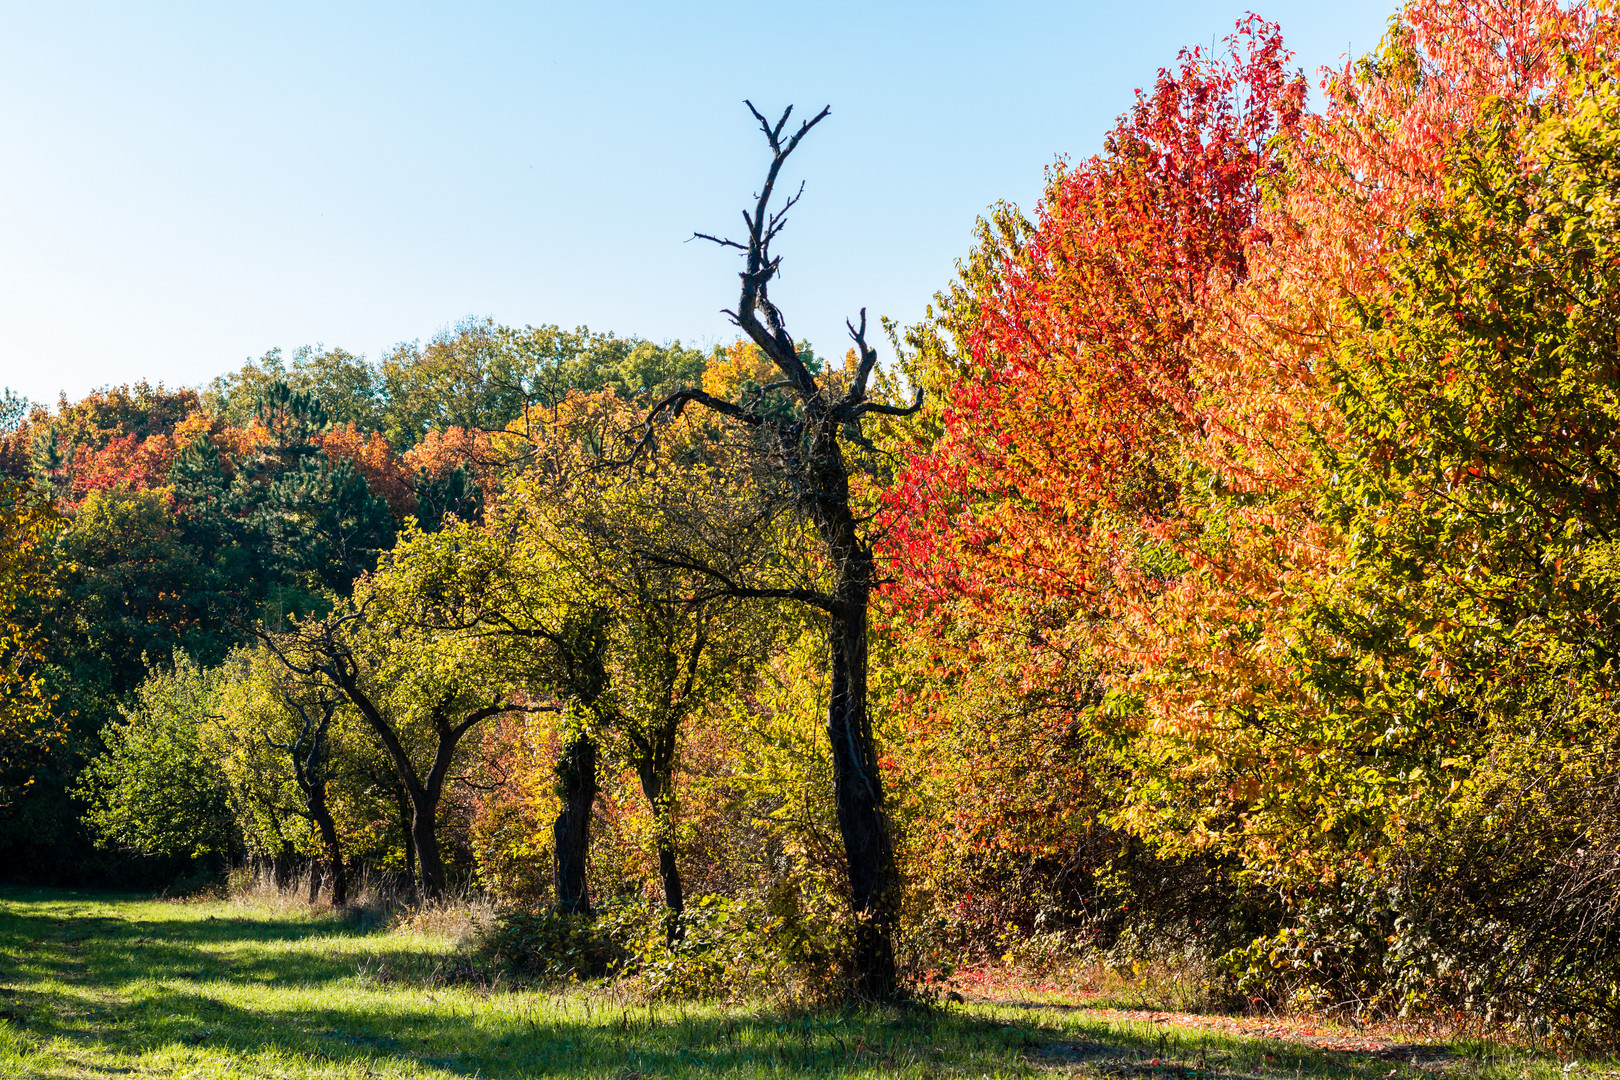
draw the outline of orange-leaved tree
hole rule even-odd
[[[28,601],[38,601],[52,592],[52,546],[60,522],[43,493],[24,481],[0,477],[0,768],[10,769],[55,728],[51,699],[37,670],[41,643],[25,609]]]

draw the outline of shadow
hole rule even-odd
[[[405,1010],[321,1007],[282,1009],[270,1014],[240,1008],[199,992],[166,988],[147,995],[142,1003],[149,1018],[118,1047],[133,1054],[193,1046],[205,1071],[207,1056],[218,1056],[250,1071],[259,1057],[267,1062],[292,1057],[356,1072],[413,1066],[458,1075],[498,1078],[614,1073],[655,1076],[763,1071],[831,1075],[979,1065],[989,1072],[1023,1057],[1031,1042],[997,1022],[935,1013],[826,1013],[683,1014],[677,1007],[574,1008],[571,1017],[541,1017],[495,1003],[483,1008],[421,1006]],[[51,1036],[90,1039],[89,1033],[58,1027]],[[969,1050],[947,1056],[941,1044]],[[517,1004],[525,995],[506,995],[505,1005]]]
[[[0,981],[15,983],[48,976],[71,984],[93,985],[137,978],[195,980],[226,979],[267,983],[318,983],[354,977],[361,961],[382,959],[406,965],[423,954],[403,939],[396,949],[360,941],[382,933],[375,925],[361,925],[342,916],[205,916],[199,919],[159,919],[59,913],[62,903],[81,903],[101,909],[121,898],[79,893],[48,893],[42,890],[0,891]],[[284,948],[317,940],[328,942],[323,948]],[[29,909],[31,903],[52,904],[53,908]]]
[[[200,1075],[283,1073],[288,1058],[346,1073],[411,1068],[449,1076],[677,1075],[793,1071],[833,1076],[855,1073],[1002,1073],[1038,1067],[1095,1066],[1114,1076],[1208,1077],[1324,1071],[1328,1057],[1280,1051],[1274,1044],[1143,1030],[1045,1006],[1025,1010],[977,1004],[890,1010],[807,1012],[733,1006],[625,1004],[604,990],[540,991],[433,987],[413,978],[443,954],[334,919],[301,916],[142,918],[152,907],[118,910],[117,899],[91,894],[0,892],[0,1017],[31,1036],[75,1042],[84,1054],[167,1055]],[[1331,1062],[1334,1077],[1384,1076],[1339,1057]],[[365,975],[365,964],[392,964],[402,980],[385,984]]]

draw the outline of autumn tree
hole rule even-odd
[[[334,908],[346,905],[349,876],[334,804],[340,799],[355,802],[355,780],[367,763],[360,745],[367,738],[356,712],[326,680],[298,675],[281,662],[272,649],[262,646],[237,651],[225,665],[225,679],[210,744],[219,757],[243,831],[258,854],[269,854],[285,878],[294,854],[309,857],[309,900],[314,903],[323,884],[329,885]],[[375,809],[368,805],[361,814],[375,818]]]
[[[36,614],[24,608],[47,598],[53,592],[51,548],[60,523],[42,493],[26,482],[0,477],[0,767],[14,768],[37,742],[55,727],[51,697],[38,669],[44,644],[34,620]]]
[[[713,575],[667,556],[693,522],[703,522],[711,537],[726,534],[727,567],[747,566],[767,556],[773,537],[754,514],[750,494],[722,439],[691,417],[666,424],[628,467],[612,461],[640,427],[641,409],[607,393],[570,396],[544,428],[528,425],[532,448],[525,471],[502,506],[497,528],[522,531],[568,591],[602,613],[604,689],[598,700],[599,733],[634,768],[654,818],[654,837],[666,908],[677,916],[685,906],[679,862],[675,771],[683,724],[739,688],[766,651],[772,630],[761,609],[715,588]],[[670,921],[671,937],[679,933],[679,921]]]
[[[373,591],[366,593],[351,607],[321,618],[310,618],[283,633],[261,632],[261,639],[288,671],[324,688],[352,705],[387,756],[411,809],[409,841],[416,859],[420,889],[427,898],[441,896],[448,884],[438,833],[438,812],[465,736],[480,723],[492,717],[525,708],[502,665],[485,644],[468,636],[419,630],[395,617]]]

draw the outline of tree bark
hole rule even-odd
[[[286,840],[281,840],[277,852],[272,861],[272,879],[278,892],[287,889],[291,882],[294,854],[292,846]]]
[[[848,471],[834,425],[823,417],[813,430],[809,463],[815,480],[808,513],[833,563],[834,579],[828,607],[829,689],[827,732],[833,761],[835,808],[846,855],[852,912],[856,923],[852,961],[854,994],[872,1002],[893,998],[899,989],[892,942],[897,922],[896,872],[892,840],[868,706],[868,622],[870,595],[877,575],[872,550],[862,537],[850,505]]]
[[[326,875],[331,885],[331,903],[334,908],[344,908],[347,903],[347,874],[334,820],[327,805],[324,787],[316,795],[312,793],[309,799],[309,809],[319,831],[325,853]],[[318,872],[312,868],[312,873],[319,882]],[[317,895],[316,886],[312,886],[312,893]]]
[[[831,688],[827,724],[834,769],[834,794],[836,811],[847,860],[851,903],[856,922],[853,963],[855,993],[865,1000],[885,1000],[896,994],[896,975],[892,941],[896,918],[894,854],[867,704],[867,586],[863,581],[849,590],[855,594],[836,607],[831,616],[829,630]]]
[[[590,815],[598,791],[597,770],[597,747],[594,738],[586,733],[578,733],[565,744],[555,767],[557,790],[562,806],[554,825],[554,867],[557,911],[567,914],[588,914],[591,909],[586,872],[589,843]]]
[[[416,860],[416,851],[412,833],[412,812],[409,799],[402,784],[396,783],[390,786],[397,806],[402,833],[402,840],[406,867],[407,887],[414,890],[417,885]]]
[[[424,898],[435,899],[443,895],[447,887],[447,880],[436,832],[437,793],[417,788],[409,792],[412,811],[410,833],[410,843],[415,852],[421,894]]]

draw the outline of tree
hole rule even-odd
[[[68,565],[59,580],[62,601],[56,614],[56,660],[69,667],[76,682],[116,696],[130,691],[146,676],[146,658],[167,661],[180,648],[204,661],[218,661],[228,641],[222,607],[207,590],[218,583],[205,570],[196,550],[182,543],[176,521],[161,492],[149,491],[92,491],[79,506],[61,540],[61,554]]]
[[[0,477],[0,767],[14,767],[25,751],[53,728],[52,701],[37,670],[42,657],[43,640],[23,609],[29,603],[47,602],[53,593],[51,547],[60,524],[44,495],[27,482]]]
[[[392,546],[397,528],[387,503],[373,492],[365,471],[372,470],[384,492],[393,494],[403,514],[408,508],[405,481],[381,440],[361,441],[357,432],[331,430],[330,414],[314,391],[300,391],[277,379],[266,387],[256,405],[256,421],[270,436],[262,454],[238,474],[244,483],[254,484],[252,494],[270,545],[279,555],[286,573],[303,575],[308,581],[346,596],[359,575],[374,570],[379,553]]]
[[[73,794],[89,805],[84,817],[101,841],[150,855],[181,855],[194,859],[212,857],[222,863],[241,849],[240,836],[231,810],[225,777],[210,749],[206,727],[216,720],[222,677],[219,669],[207,670],[181,652],[170,669],[155,669],[138,687],[132,702],[101,732],[106,749],[82,771]]]
[[[872,446],[860,428],[869,415],[905,416],[921,408],[921,397],[909,408],[878,402],[867,391],[878,357],[866,341],[866,315],[849,327],[856,358],[846,382],[816,375],[801,357],[768,291],[781,263],[770,251],[798,194],[773,211],[772,200],[782,167],[806,134],[830,112],[824,109],[784,139],[790,107],[774,125],[750,105],[771,149],[771,161],[753,210],[744,214],[749,234],[745,243],[699,233],[700,237],[743,252],[740,300],[728,313],[780,375],[738,403],[699,389],[682,389],[662,399],[649,411],[646,442],[652,439],[658,418],[696,403],[747,429],[759,461],[761,493],[767,501],[787,500],[820,540],[815,557],[825,562],[825,581],[816,585],[753,584],[738,580],[703,557],[682,559],[689,569],[708,575],[717,594],[749,599],[777,599],[809,604],[826,615],[830,681],[827,730],[834,757],[834,797],[848,864],[850,897],[857,924],[852,962],[855,994],[871,1000],[891,998],[897,989],[893,942],[898,899],[893,847],[868,705],[868,609],[878,577],[871,539],[858,514],[846,446],[858,453]]]
[[[467,636],[424,632],[390,619],[369,593],[347,610],[306,620],[284,634],[261,632],[261,638],[291,673],[323,683],[353,706],[384,749],[411,809],[410,843],[415,855],[422,894],[430,898],[442,895],[448,883],[437,830],[437,812],[464,737],[480,722],[503,713],[523,710],[504,672],[481,642]]]
[[[526,433],[532,445],[525,472],[502,505],[497,529],[521,530],[561,586],[587,610],[601,614],[603,689],[595,699],[602,734],[632,764],[655,819],[654,835],[666,908],[675,916],[685,909],[677,840],[676,757],[683,723],[739,687],[768,648],[772,630],[756,605],[716,592],[712,576],[654,550],[696,521],[728,536],[729,566],[745,566],[762,560],[773,536],[751,516],[752,507],[720,459],[727,448],[692,417],[665,425],[632,466],[613,468],[611,458],[640,425],[641,409],[607,393],[569,396],[543,427],[531,422]],[[679,933],[679,920],[669,920],[671,939]]]
[[[307,812],[319,831],[325,857],[325,871],[330,881],[332,906],[340,908],[347,903],[347,874],[336,826],[328,801],[328,783],[333,763],[329,734],[333,717],[339,705],[337,698],[321,695],[307,705],[289,693],[282,696],[285,707],[298,718],[296,733],[288,742],[277,743],[267,734],[266,743],[289,756],[295,784],[303,796]],[[312,871],[310,887],[311,901],[318,895],[320,876]]]
[[[378,580],[389,607],[403,623],[429,635],[464,635],[499,644],[503,677],[551,692],[560,700],[555,704],[525,706],[528,710],[553,709],[564,711],[563,742],[554,770],[561,805],[554,826],[554,876],[557,907],[565,913],[588,913],[591,907],[586,873],[590,820],[598,789],[598,733],[603,725],[609,687],[607,656],[612,611],[591,588],[582,589],[551,556],[552,549],[518,518],[508,522],[499,503],[483,526],[457,520],[435,533],[410,533],[392,556],[391,573]]]

